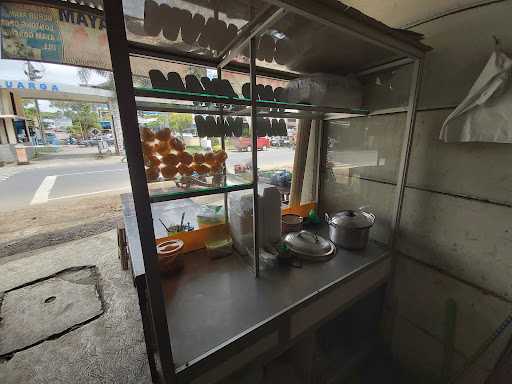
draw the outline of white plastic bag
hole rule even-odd
[[[362,104],[362,88],[360,82],[353,76],[346,77],[327,74],[313,74],[308,76],[292,80],[289,82],[286,89],[289,102],[294,103],[306,103],[316,105],[338,107],[360,107]]]
[[[512,60],[498,48],[491,56],[479,77],[464,100],[448,117],[443,124],[440,134],[440,140],[447,142],[485,142],[512,143]]]

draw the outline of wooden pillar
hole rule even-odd
[[[307,119],[300,119],[298,125],[296,139],[296,145],[292,175],[292,179],[290,197],[290,207],[295,207],[300,205],[301,201],[302,186],[305,170],[311,127],[311,120]]]

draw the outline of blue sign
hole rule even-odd
[[[32,90],[46,91],[55,92],[60,92],[58,85],[54,84],[41,82],[25,81],[17,81],[5,80],[0,82],[0,88],[14,89],[25,90],[25,89]]]

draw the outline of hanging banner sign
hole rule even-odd
[[[63,8],[55,8],[13,3],[2,3],[0,9],[1,57],[7,59],[35,60],[45,62],[83,66],[111,70],[111,65],[105,21],[104,17],[95,14]]]

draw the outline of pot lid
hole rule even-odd
[[[333,248],[332,243],[324,238],[306,230],[301,230],[303,231],[290,233],[284,237],[283,242],[291,252],[297,253],[314,257],[320,257],[328,255],[333,252]]]
[[[336,214],[330,218],[326,215],[328,223],[334,225],[346,228],[350,228],[361,229],[371,227],[374,223],[376,217],[372,214],[363,211],[345,210],[347,211],[342,211]]]

